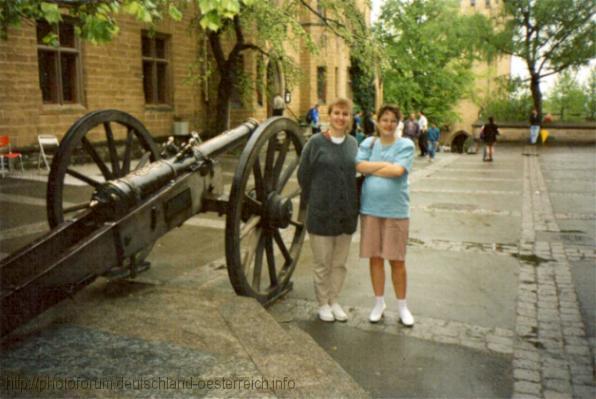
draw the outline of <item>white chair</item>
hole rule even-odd
[[[38,135],[38,142],[40,149],[38,157],[38,173],[40,170],[42,159],[48,172],[50,170],[50,166],[48,161],[53,158],[53,154],[48,154],[47,151],[49,149],[55,149],[59,146],[59,142],[57,137],[53,135]]]

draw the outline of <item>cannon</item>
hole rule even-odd
[[[305,234],[304,224],[306,205],[295,178],[304,141],[299,127],[293,120],[282,117],[271,118],[262,123],[250,120],[205,142],[194,136],[179,147],[169,141],[162,154],[144,125],[129,114],[116,110],[101,110],[84,115],[67,131],[53,159],[48,181],[46,199],[48,220],[51,230],[45,235],[0,261],[0,334],[4,336],[22,324],[91,283],[100,276],[133,278],[148,267],[145,259],[158,239],[196,214],[206,212],[225,214],[225,255],[229,279],[237,294],[253,297],[266,306],[291,288],[291,277],[298,261]],[[223,192],[220,169],[216,167],[216,156],[244,144],[228,194]],[[71,202],[66,178],[76,180],[88,192],[81,202]],[[81,153],[92,160],[98,173],[86,173],[76,162]],[[101,157],[98,142],[106,143],[107,156]],[[124,137],[121,145],[117,145],[116,137]]]

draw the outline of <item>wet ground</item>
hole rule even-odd
[[[374,326],[366,322],[372,301],[367,261],[358,258],[359,234],[354,235],[349,261],[349,274],[340,300],[351,317],[347,323],[326,324],[317,320],[310,266],[313,258],[306,240],[294,279],[294,290],[268,310],[282,326],[304,330],[372,397],[438,397],[461,398],[490,397],[594,397],[594,351],[596,344],[596,172],[595,146],[558,146],[539,149],[499,145],[492,163],[481,162],[480,156],[439,153],[434,164],[418,157],[411,177],[412,220],[407,260],[409,305],[417,321],[411,330],[397,324],[396,305],[389,283],[386,288],[387,311],[384,321]],[[233,293],[223,267],[224,219],[211,214],[195,217],[157,242],[150,256],[153,268],[139,277],[137,285],[192,288],[198,285],[229,294]],[[36,176],[37,181],[11,177],[0,180],[0,258],[47,231],[45,220],[45,185],[43,176]],[[103,310],[98,295],[84,311],[89,313],[83,324],[61,330],[64,336],[81,335],[88,345],[113,342],[112,352],[135,346],[142,353],[153,353],[163,361],[163,374],[175,367],[178,358],[185,360],[177,367],[204,368],[217,363],[205,354],[210,341],[194,344],[199,350],[194,358],[178,347],[168,351],[146,344],[144,335],[118,340],[106,335],[106,328],[98,328],[101,318],[92,314]],[[2,370],[21,371],[33,366],[16,360],[32,343],[54,342],[51,332],[6,347]],[[75,370],[83,376],[92,364],[103,362],[96,353],[76,352],[64,355],[70,361],[51,366],[65,373]],[[135,356],[122,366],[150,373],[149,359]],[[89,191],[73,184],[67,188],[72,202],[88,198]],[[223,159],[224,183],[230,185],[235,159]],[[121,317],[108,332],[124,337],[127,317]],[[167,317],[174,317],[177,307],[173,307]],[[213,318],[199,312],[193,317]],[[256,373],[247,362],[246,369]],[[202,390],[194,396],[207,395]],[[135,314],[130,308],[124,314]]]

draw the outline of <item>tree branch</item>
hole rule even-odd
[[[225,54],[224,54],[220,39],[220,32],[215,32],[211,31],[207,33],[210,45],[219,70],[221,71],[225,66],[226,62]]]
[[[322,24],[332,31],[336,35],[343,38],[345,37],[341,33],[337,31],[336,27],[345,27],[345,25],[338,20],[330,18],[320,13],[311,6],[308,2],[304,0],[300,0],[300,3],[319,19],[321,20]]]

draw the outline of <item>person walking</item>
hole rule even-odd
[[[412,169],[415,147],[411,139],[396,138],[394,133],[400,116],[399,107],[385,104],[378,112],[378,129],[379,137],[367,138],[360,146],[356,160],[356,171],[366,175],[361,194],[360,220],[361,228],[360,257],[369,259],[370,275],[375,298],[375,302],[369,317],[370,322],[375,323],[381,319],[386,306],[384,299],[385,276],[384,261],[389,260],[394,291],[397,297],[400,321],[406,326],[413,326],[414,318],[408,308],[406,300],[407,278],[405,259],[409,228],[409,219],[410,215],[409,202],[408,175]]]
[[[308,110],[306,117],[306,120],[309,124],[311,128],[312,135],[314,135],[318,133],[320,133],[320,121],[319,110],[318,111],[319,105],[320,104],[316,103]]]
[[[440,135],[440,131],[437,126],[433,123],[428,131],[427,135],[428,139],[428,146],[429,162],[433,162],[438,144],[439,139]]]
[[[488,123],[484,125],[481,135],[482,140],[485,144],[485,149],[483,152],[483,161],[493,161],[494,145],[496,141],[499,134],[498,127],[494,122],[494,118],[491,116]]]
[[[420,151],[420,156],[423,157],[427,154],[428,150],[427,129],[428,131],[428,121],[426,117],[421,110],[418,113],[418,122],[420,133],[418,138],[418,142]]]
[[[304,197],[309,203],[306,224],[314,260],[314,282],[315,294],[319,305],[318,316],[323,322],[347,321],[347,315],[337,301],[347,273],[346,264],[352,236],[356,229],[358,213],[356,202],[356,178],[355,161],[358,149],[356,139],[349,134],[352,116],[352,103],[349,99],[339,98],[331,103],[328,110],[330,126],[326,132],[313,135],[302,151],[298,174],[298,181]]]
[[[530,126],[530,140],[531,144],[536,144],[538,136],[540,132],[541,124],[541,119],[536,109],[533,109],[531,114],[529,118]]]

